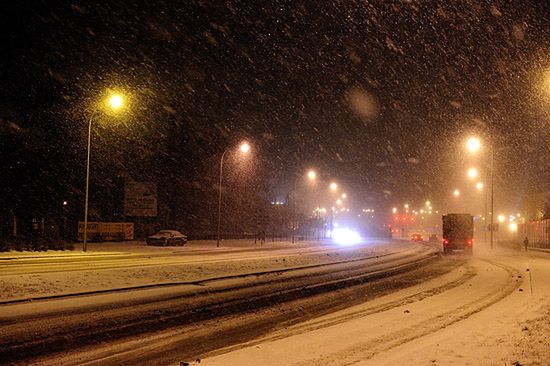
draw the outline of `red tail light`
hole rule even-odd
[[[449,241],[447,239],[443,239],[443,245],[448,245]]]
[[[469,246],[472,246],[474,241],[474,239],[470,239],[467,241],[467,245]]]

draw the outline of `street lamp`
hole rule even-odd
[[[85,197],[84,217],[83,240],[83,251],[87,253],[87,239],[88,219],[89,197],[90,166],[91,148],[91,144],[92,124],[94,117],[98,111],[102,110],[101,105],[92,110],[88,122],[87,156],[86,167]],[[113,93],[107,99],[106,104],[111,110],[116,111],[120,109],[124,105],[124,101],[123,97],[119,94]]]
[[[331,182],[329,187],[332,191],[336,191],[338,187],[338,186],[335,182]]]
[[[250,150],[250,145],[246,142],[245,142],[241,144],[239,148],[240,152],[244,154],[248,153]]]
[[[296,220],[296,216],[297,194],[297,181],[301,174],[300,175],[296,174],[298,175],[294,178],[293,191],[293,205],[292,220],[292,224],[291,243],[294,244],[295,242]],[[314,183],[317,178],[317,174],[315,170],[312,169],[307,172],[307,179],[312,183]]]
[[[226,149],[222,154],[220,160],[219,183],[218,211],[217,239],[217,247],[221,246],[220,245],[221,231],[221,215],[222,193],[222,187],[223,165],[223,161],[225,155],[229,149]],[[239,151],[243,154],[247,154],[250,150],[250,145],[246,142],[244,142],[239,145]]]
[[[467,140],[466,145],[468,151],[473,153],[478,151],[480,149],[481,145],[479,138],[475,137],[471,137]]]
[[[490,174],[491,194],[490,201],[491,199],[490,208],[490,222],[489,226],[490,230],[490,248],[493,249],[494,235],[494,172],[494,150],[493,146],[489,143],[490,155]],[[475,137],[471,137],[467,140],[466,147],[469,152],[474,153],[478,151],[481,147],[481,142],[479,138]],[[487,208],[486,210],[485,217],[487,217]],[[485,204],[486,206],[487,199],[485,199]]]
[[[475,179],[478,175],[478,172],[476,168],[470,168],[468,171],[468,176],[473,179],[474,177]]]

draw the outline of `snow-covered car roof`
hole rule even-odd
[[[161,230],[154,234],[155,235],[178,235],[182,236],[185,235],[180,232],[175,230]]]

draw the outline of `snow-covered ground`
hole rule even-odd
[[[289,242],[268,241],[262,245],[251,240],[225,240],[218,249],[215,241],[192,241],[183,247],[162,247],[146,246],[143,242],[101,243],[90,243],[87,253],[82,252],[78,246],[75,251],[22,252],[0,253],[0,301],[73,293],[182,281],[193,281],[209,278],[338,261],[377,254],[383,254],[391,250],[406,248],[411,243],[394,243],[392,247],[385,246],[383,241],[373,240],[356,247],[343,248],[329,242],[300,242],[293,244]]]
[[[550,258],[548,254],[537,252],[530,253],[501,251],[491,252],[478,249],[478,255],[466,266],[441,277],[350,308],[278,331],[248,344],[219,351],[218,355],[201,360],[201,365],[211,366],[250,365],[467,365],[550,365]]]
[[[484,250],[481,246],[469,262],[441,276],[360,304],[268,333],[260,338],[211,352],[199,364],[208,366],[223,365],[480,365],[550,365],[550,253],[532,251],[528,253],[508,250]],[[302,243],[295,245],[285,242],[267,243],[263,246],[239,241],[227,242],[220,248],[215,248],[215,242],[196,242],[182,248],[145,247],[142,243],[92,244],[89,252],[7,253],[0,254],[0,301],[53,294],[70,293],[174,281],[184,281],[344,260],[402,250],[411,246],[410,241],[388,245],[378,242],[350,248],[340,248],[327,243]]]

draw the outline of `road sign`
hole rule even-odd
[[[124,212],[126,216],[154,217],[157,216],[157,188],[155,183],[149,182],[141,182],[127,181],[125,185],[124,200]]]

